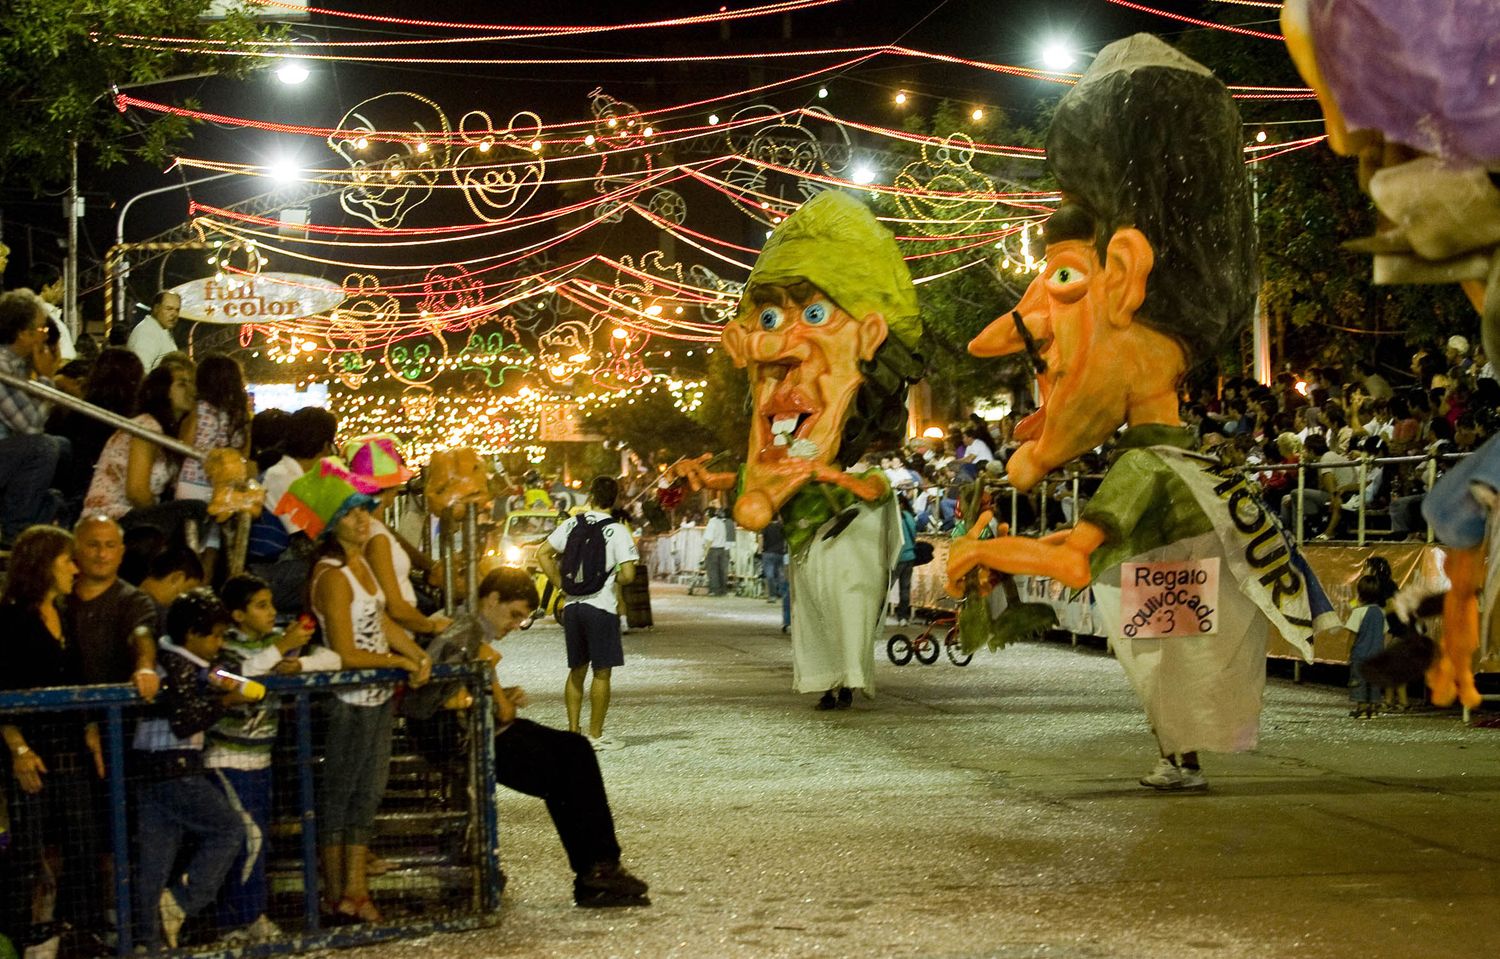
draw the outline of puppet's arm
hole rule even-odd
[[[1004,535],[1009,527],[1001,526],[1001,535],[993,539],[980,540],[977,536],[989,525],[991,513],[983,513],[966,534],[953,540],[949,548],[947,591],[956,598],[964,595],[964,579],[971,570],[982,568],[1013,574],[1043,575],[1073,588],[1084,588],[1091,580],[1089,557],[1107,538],[1103,528],[1083,520],[1063,537],[1049,536],[1045,542],[1026,537]]]
[[[847,490],[863,501],[872,502],[880,499],[888,493],[890,486],[883,474],[873,473],[867,477],[848,473],[831,466],[820,464],[813,474],[813,479],[837,485]]]
[[[695,458],[683,458],[671,464],[666,471],[667,477],[686,479],[691,489],[696,492],[706,488],[719,491],[733,489],[737,481],[737,474],[732,472],[713,472],[706,469],[706,464],[713,459],[714,454],[703,454]]]
[[[1452,585],[1444,599],[1444,617],[1441,655],[1428,670],[1426,676],[1434,705],[1448,706],[1457,698],[1466,708],[1478,708],[1482,699],[1476,688],[1473,672],[1473,657],[1479,645],[1478,628],[1478,593],[1484,581],[1484,558],[1481,546],[1468,549],[1453,549],[1448,552],[1444,570]]]

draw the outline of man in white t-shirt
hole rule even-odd
[[[706,522],[704,542],[705,566],[708,582],[708,596],[725,596],[728,592],[731,541],[729,526],[733,521],[725,515],[726,509],[710,509],[710,517]]]
[[[172,332],[177,322],[182,301],[178,294],[168,291],[161,291],[155,297],[150,315],[138,323],[132,330],[126,346],[139,357],[148,373],[158,364],[162,356],[179,349]]]
[[[612,667],[624,665],[616,584],[627,585],[634,580],[639,554],[628,529],[609,515],[620,492],[616,478],[599,475],[590,486],[590,509],[561,523],[537,549],[536,561],[550,580],[567,595],[562,615],[569,671],[564,693],[569,731],[580,732],[584,677],[592,666],[593,676],[589,687],[590,713],[589,735],[596,748],[614,748],[622,744],[603,735],[604,723],[609,704]],[[568,593],[560,563],[570,536],[581,521],[608,523],[603,528],[607,575],[597,590],[584,596]]]

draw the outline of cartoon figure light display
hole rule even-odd
[[[1161,789],[1203,788],[1197,750],[1242,751],[1256,746],[1269,625],[1311,658],[1312,596],[1322,592],[1241,476],[1189,451],[1191,436],[1178,419],[1177,388],[1184,373],[1251,317],[1256,286],[1255,231],[1242,155],[1240,118],[1225,87],[1209,71],[1151,36],[1139,35],[1108,45],[1058,107],[1047,136],[1047,158],[1062,188],[1062,206],[1045,224],[1045,267],[1013,310],[990,324],[968,344],[977,357],[1028,352],[1037,371],[1044,406],[1016,427],[1022,444],[1007,463],[1010,480],[1021,490],[1031,489],[1050,471],[1119,434],[1108,472],[1074,528],[1036,539],[1005,535],[979,540],[987,516],[951,546],[948,570],[950,593],[963,595],[965,578],[975,569],[1047,576],[1078,589],[1093,583],[1114,651],[1144,705],[1162,756],[1143,784]]]
[[[853,687],[873,692],[873,650],[892,570],[903,541],[894,499],[883,471],[845,472],[872,443],[898,440],[905,430],[905,389],[922,374],[922,361],[913,351],[921,332],[915,291],[893,236],[854,197],[829,190],[805,203],[776,229],[757,260],[736,317],[726,325],[721,341],[737,365],[748,368],[752,414],[748,460],[739,474],[707,472],[707,456],[674,464],[672,473],[686,477],[693,488],[739,489],[733,515],[741,526],[758,531],[778,515],[784,520],[789,551],[795,691],[824,692],[819,709],[851,705]]]

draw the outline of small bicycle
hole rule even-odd
[[[923,665],[930,665],[936,662],[941,651],[945,651],[949,660],[956,666],[967,666],[972,659],[972,653],[964,653],[958,634],[957,616],[952,613],[939,615],[928,621],[927,628],[912,638],[903,633],[896,633],[887,641],[887,654],[892,663],[898,666],[904,666],[914,658]],[[940,639],[935,633],[940,627],[947,627]]]

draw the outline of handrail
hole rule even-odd
[[[0,372],[0,383],[19,389],[40,399],[85,415],[137,437],[154,443],[181,456],[201,461],[206,458],[207,453],[162,433],[153,431],[128,418],[90,403],[49,385]]]

